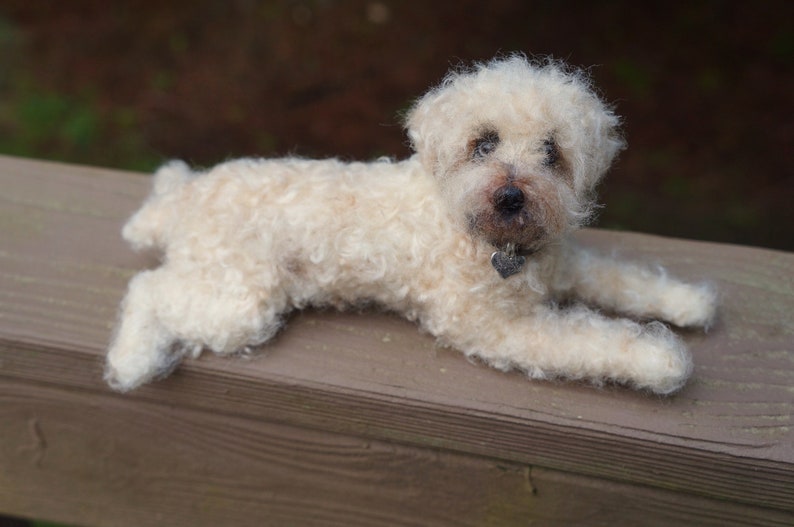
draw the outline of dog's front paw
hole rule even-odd
[[[683,283],[678,283],[671,286],[665,295],[663,318],[675,325],[681,327],[702,327],[707,328],[713,323],[717,309],[717,291],[711,284],[700,284],[696,285]]]
[[[643,328],[643,332],[632,342],[631,351],[632,371],[630,375],[632,384],[641,389],[646,389],[658,394],[665,395],[673,393],[683,387],[692,372],[693,366],[690,355],[682,341],[661,323],[653,323]]]

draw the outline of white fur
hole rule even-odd
[[[534,378],[563,378],[618,382],[665,394],[682,387],[693,366],[684,345],[664,324],[609,318],[579,304],[567,309],[555,307],[559,301],[573,299],[638,318],[658,318],[680,326],[706,326],[715,314],[715,293],[708,287],[680,283],[663,273],[591,254],[567,242],[567,235],[589,217],[595,187],[622,146],[617,117],[594,94],[585,76],[558,63],[533,63],[515,56],[454,73],[418,101],[406,120],[416,155],[401,162],[350,163],[293,159],[231,161],[195,175],[182,162],[169,163],[156,173],[153,194],[124,227],[123,236],[137,249],[156,247],[164,252],[163,266],[134,276],[122,306],[121,320],[108,354],[106,378],[113,388],[126,391],[170,371],[186,354],[197,356],[205,347],[223,355],[261,344],[277,333],[285,313],[311,305],[346,307],[372,301],[414,320],[444,343],[501,369],[519,368]],[[503,280],[490,264],[491,253],[510,243],[532,253],[519,273]],[[494,197],[506,185],[520,189],[524,200],[510,211]],[[496,138],[486,156],[478,148],[488,130]]]

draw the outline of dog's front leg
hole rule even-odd
[[[583,307],[564,310],[539,307],[534,315],[515,317],[490,313],[485,320],[482,313],[470,312],[457,316],[458,325],[442,335],[445,340],[471,356],[479,357],[494,367],[505,370],[516,368],[524,371],[533,378],[552,378],[585,379],[596,384],[612,381],[663,394],[668,394],[680,388],[691,373],[692,365],[690,357],[682,341],[661,323],[641,324],[625,319],[610,319]]]
[[[662,267],[653,268],[620,261],[593,253],[578,247],[571,247],[566,257],[561,260],[561,267],[557,279],[559,289],[583,301],[635,317],[660,319],[682,327],[708,326],[714,319],[716,308],[716,290],[708,284],[689,284],[670,277]]]

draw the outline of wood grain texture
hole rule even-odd
[[[8,433],[0,447],[4,470],[0,476],[0,505],[12,504],[13,512],[83,525],[132,526],[286,526],[480,526],[545,525],[557,526],[672,525],[785,525],[790,518],[782,512],[574,475],[507,461],[312,430],[205,411],[27,383],[0,381],[0,417]]]
[[[293,316],[287,329],[271,344],[250,358],[204,357],[187,363],[173,376],[123,397],[111,393],[101,382],[101,361],[127,281],[137,270],[157,264],[154,255],[134,255],[119,238],[120,227],[148,192],[148,178],[136,174],[0,157],[0,376],[8,385],[81,396],[78,406],[91,409],[91,400],[112,401],[131,412],[149,405],[202,415],[201,419],[236,419],[301,430],[448,454],[460,459],[493,460],[574,477],[702,500],[724,500],[752,511],[780,514],[794,520],[794,433],[791,426],[794,395],[794,255],[767,250],[592,230],[582,232],[581,242],[627,258],[657,262],[683,278],[713,280],[721,290],[721,317],[709,333],[686,333],[696,365],[693,381],[678,395],[664,399],[619,388],[600,389],[568,383],[531,382],[518,373],[506,374],[469,362],[455,351],[440,348],[409,323],[384,313],[305,312]],[[25,420],[0,421],[3,437],[27,427]],[[141,444],[151,439],[151,434],[139,436]],[[9,504],[4,484],[2,506]],[[202,434],[197,424],[190,436]]]

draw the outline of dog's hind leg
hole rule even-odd
[[[162,293],[158,290],[163,278],[161,270],[142,272],[130,281],[127,294],[122,304],[119,324],[109,350],[105,370],[105,379],[112,388],[121,391],[130,390],[160,375],[168,373],[180,361],[182,353],[174,350],[175,335],[162,324],[158,317],[158,303],[162,301]]]
[[[233,353],[264,342],[273,336],[279,329],[286,300],[245,286],[236,274],[219,268],[188,271],[174,267],[165,266],[159,269],[141,273],[130,282],[129,291],[123,303],[120,325],[108,354],[105,378],[112,387],[121,391],[127,391],[171,371],[185,355],[197,356],[204,347],[221,354]]]

